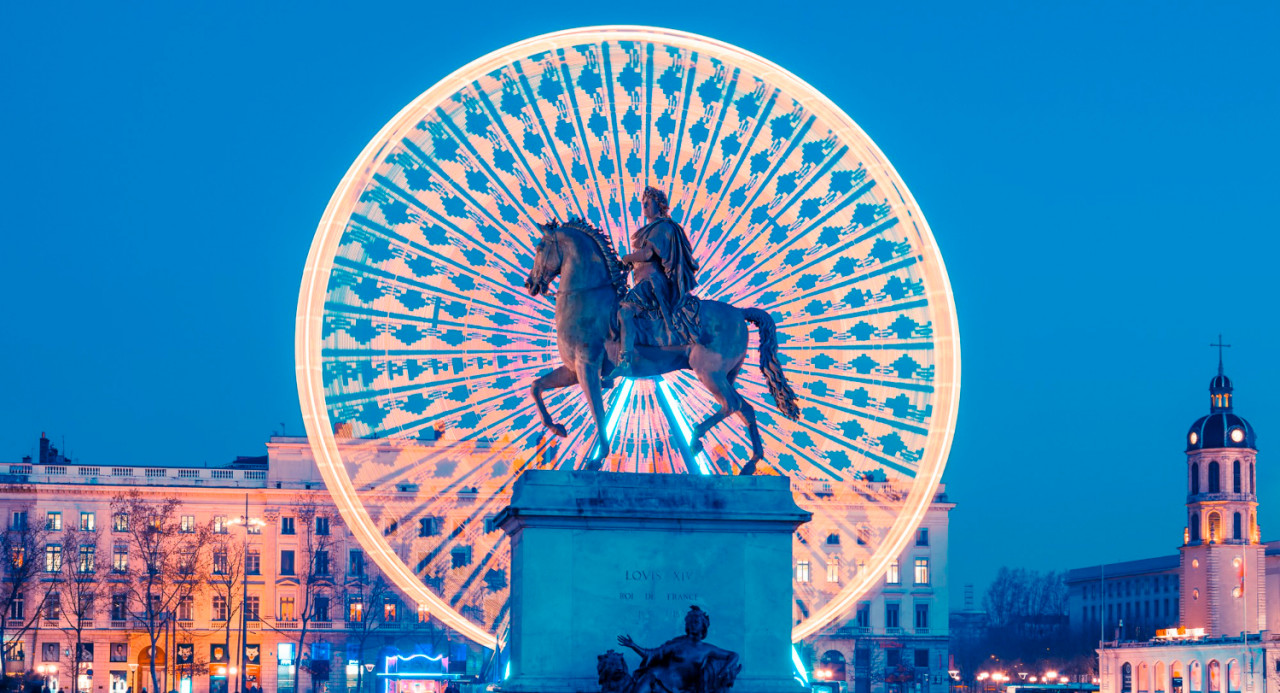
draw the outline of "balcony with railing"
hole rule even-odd
[[[156,467],[48,465],[25,464],[7,464],[7,474],[0,474],[0,483],[42,484],[131,485],[226,488],[266,488],[267,471],[259,469],[187,467]]]

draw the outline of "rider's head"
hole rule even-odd
[[[660,190],[651,186],[645,188],[642,196],[642,200],[645,216],[654,219],[669,217],[669,203],[666,194]]]
[[[699,641],[705,639],[709,626],[709,617],[705,611],[701,610],[697,605],[691,606],[685,618],[685,633],[691,638]]]

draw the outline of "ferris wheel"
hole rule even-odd
[[[576,386],[548,396],[547,407],[569,434],[562,439],[544,430],[528,392],[533,379],[559,365],[552,301],[523,291],[540,233],[535,224],[579,218],[602,230],[623,253],[641,217],[641,192],[650,184],[668,193],[672,217],[687,229],[700,269],[697,296],[767,310],[777,323],[780,358],[801,406],[796,422],[778,413],[762,376],[744,370],[738,389],[757,411],[768,471],[791,476],[798,504],[816,514],[809,533],[797,534],[795,552],[826,568],[824,576],[797,575],[796,640],[845,615],[902,550],[934,498],[951,442],[959,392],[959,347],[954,305],[941,256],[920,209],[884,155],[850,118],[815,89],[777,65],[729,44],[686,33],[645,27],[596,27],[557,32],[513,44],[463,67],[416,98],[379,131],[345,174],[324,213],[311,248],[299,302],[296,347],[299,394],[313,454],[345,521],[386,575],[436,617],[481,645],[495,646],[506,624],[508,546],[488,520],[505,504],[515,478],[524,468],[574,468],[596,445],[587,405]],[[659,378],[618,381],[606,397],[609,471],[729,475],[751,454],[745,430],[732,421],[715,427],[698,453],[689,445],[693,426],[715,411],[715,402],[689,373],[677,372]]]

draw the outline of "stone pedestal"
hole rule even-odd
[[[501,688],[512,693],[575,693],[599,691],[596,672],[597,656],[611,649],[622,651],[632,672],[641,662],[635,652],[617,645],[617,635],[630,634],[638,644],[651,648],[684,633],[684,614],[695,604],[710,614],[709,643],[739,653],[743,667],[733,693],[798,693],[802,687],[793,679],[790,634],[792,623],[792,533],[812,516],[794,503],[787,477],[698,476],[530,470],[516,481],[511,504],[496,520],[512,540],[510,637],[511,676]]]

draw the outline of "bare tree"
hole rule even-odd
[[[47,599],[52,590],[52,584],[41,581],[45,567],[45,551],[50,533],[45,523],[33,519],[33,504],[16,507],[7,530],[0,532],[0,553],[3,563],[4,580],[0,587],[0,642],[9,643],[11,634],[17,642],[36,624]],[[8,671],[9,647],[0,647],[0,672]],[[14,621],[18,626],[9,630]],[[61,562],[60,552],[56,561]]]
[[[104,587],[98,572],[100,563],[98,555],[100,532],[96,527],[79,527],[69,524],[61,536],[64,558],[59,572],[55,575],[54,590],[45,601],[45,619],[56,622],[73,643],[72,681],[78,683],[83,663],[92,664],[91,644],[85,640],[86,631],[94,627],[95,612],[100,602]]]
[[[115,497],[112,503],[113,514],[122,515],[131,552],[140,560],[130,562],[129,580],[126,585],[128,603],[132,605],[135,621],[146,633],[153,654],[164,637],[167,627],[183,598],[194,594],[198,586],[208,578],[208,556],[211,534],[207,526],[181,526],[177,513],[181,501],[174,497],[158,499],[145,498],[135,490]],[[160,675],[152,655],[150,667],[151,691],[161,691]]]
[[[365,661],[366,644],[370,636],[389,619],[385,605],[389,597],[394,597],[394,593],[389,584],[381,574],[371,575],[367,568],[363,568],[356,574],[349,574],[344,584],[343,591],[348,601],[347,610],[348,632],[358,645],[357,691],[361,689]]]
[[[222,614],[214,614],[215,618],[225,615],[223,644],[230,650],[230,637],[232,625],[243,608],[243,589],[245,577],[245,565],[244,558],[246,547],[226,534],[214,534],[211,543],[211,558],[209,587],[216,601],[221,601],[223,605]]]
[[[314,622],[332,620],[329,603],[334,593],[333,562],[332,552],[335,546],[329,525],[333,518],[330,504],[321,504],[314,494],[298,495],[291,505],[296,509],[295,524],[298,540],[294,561],[299,587],[293,615],[297,625],[296,631],[288,629],[296,638],[295,661],[299,662]],[[314,661],[309,661],[308,674],[313,687],[321,665]],[[273,628],[283,633],[281,624],[277,623]],[[328,661],[323,665],[326,676]]]

